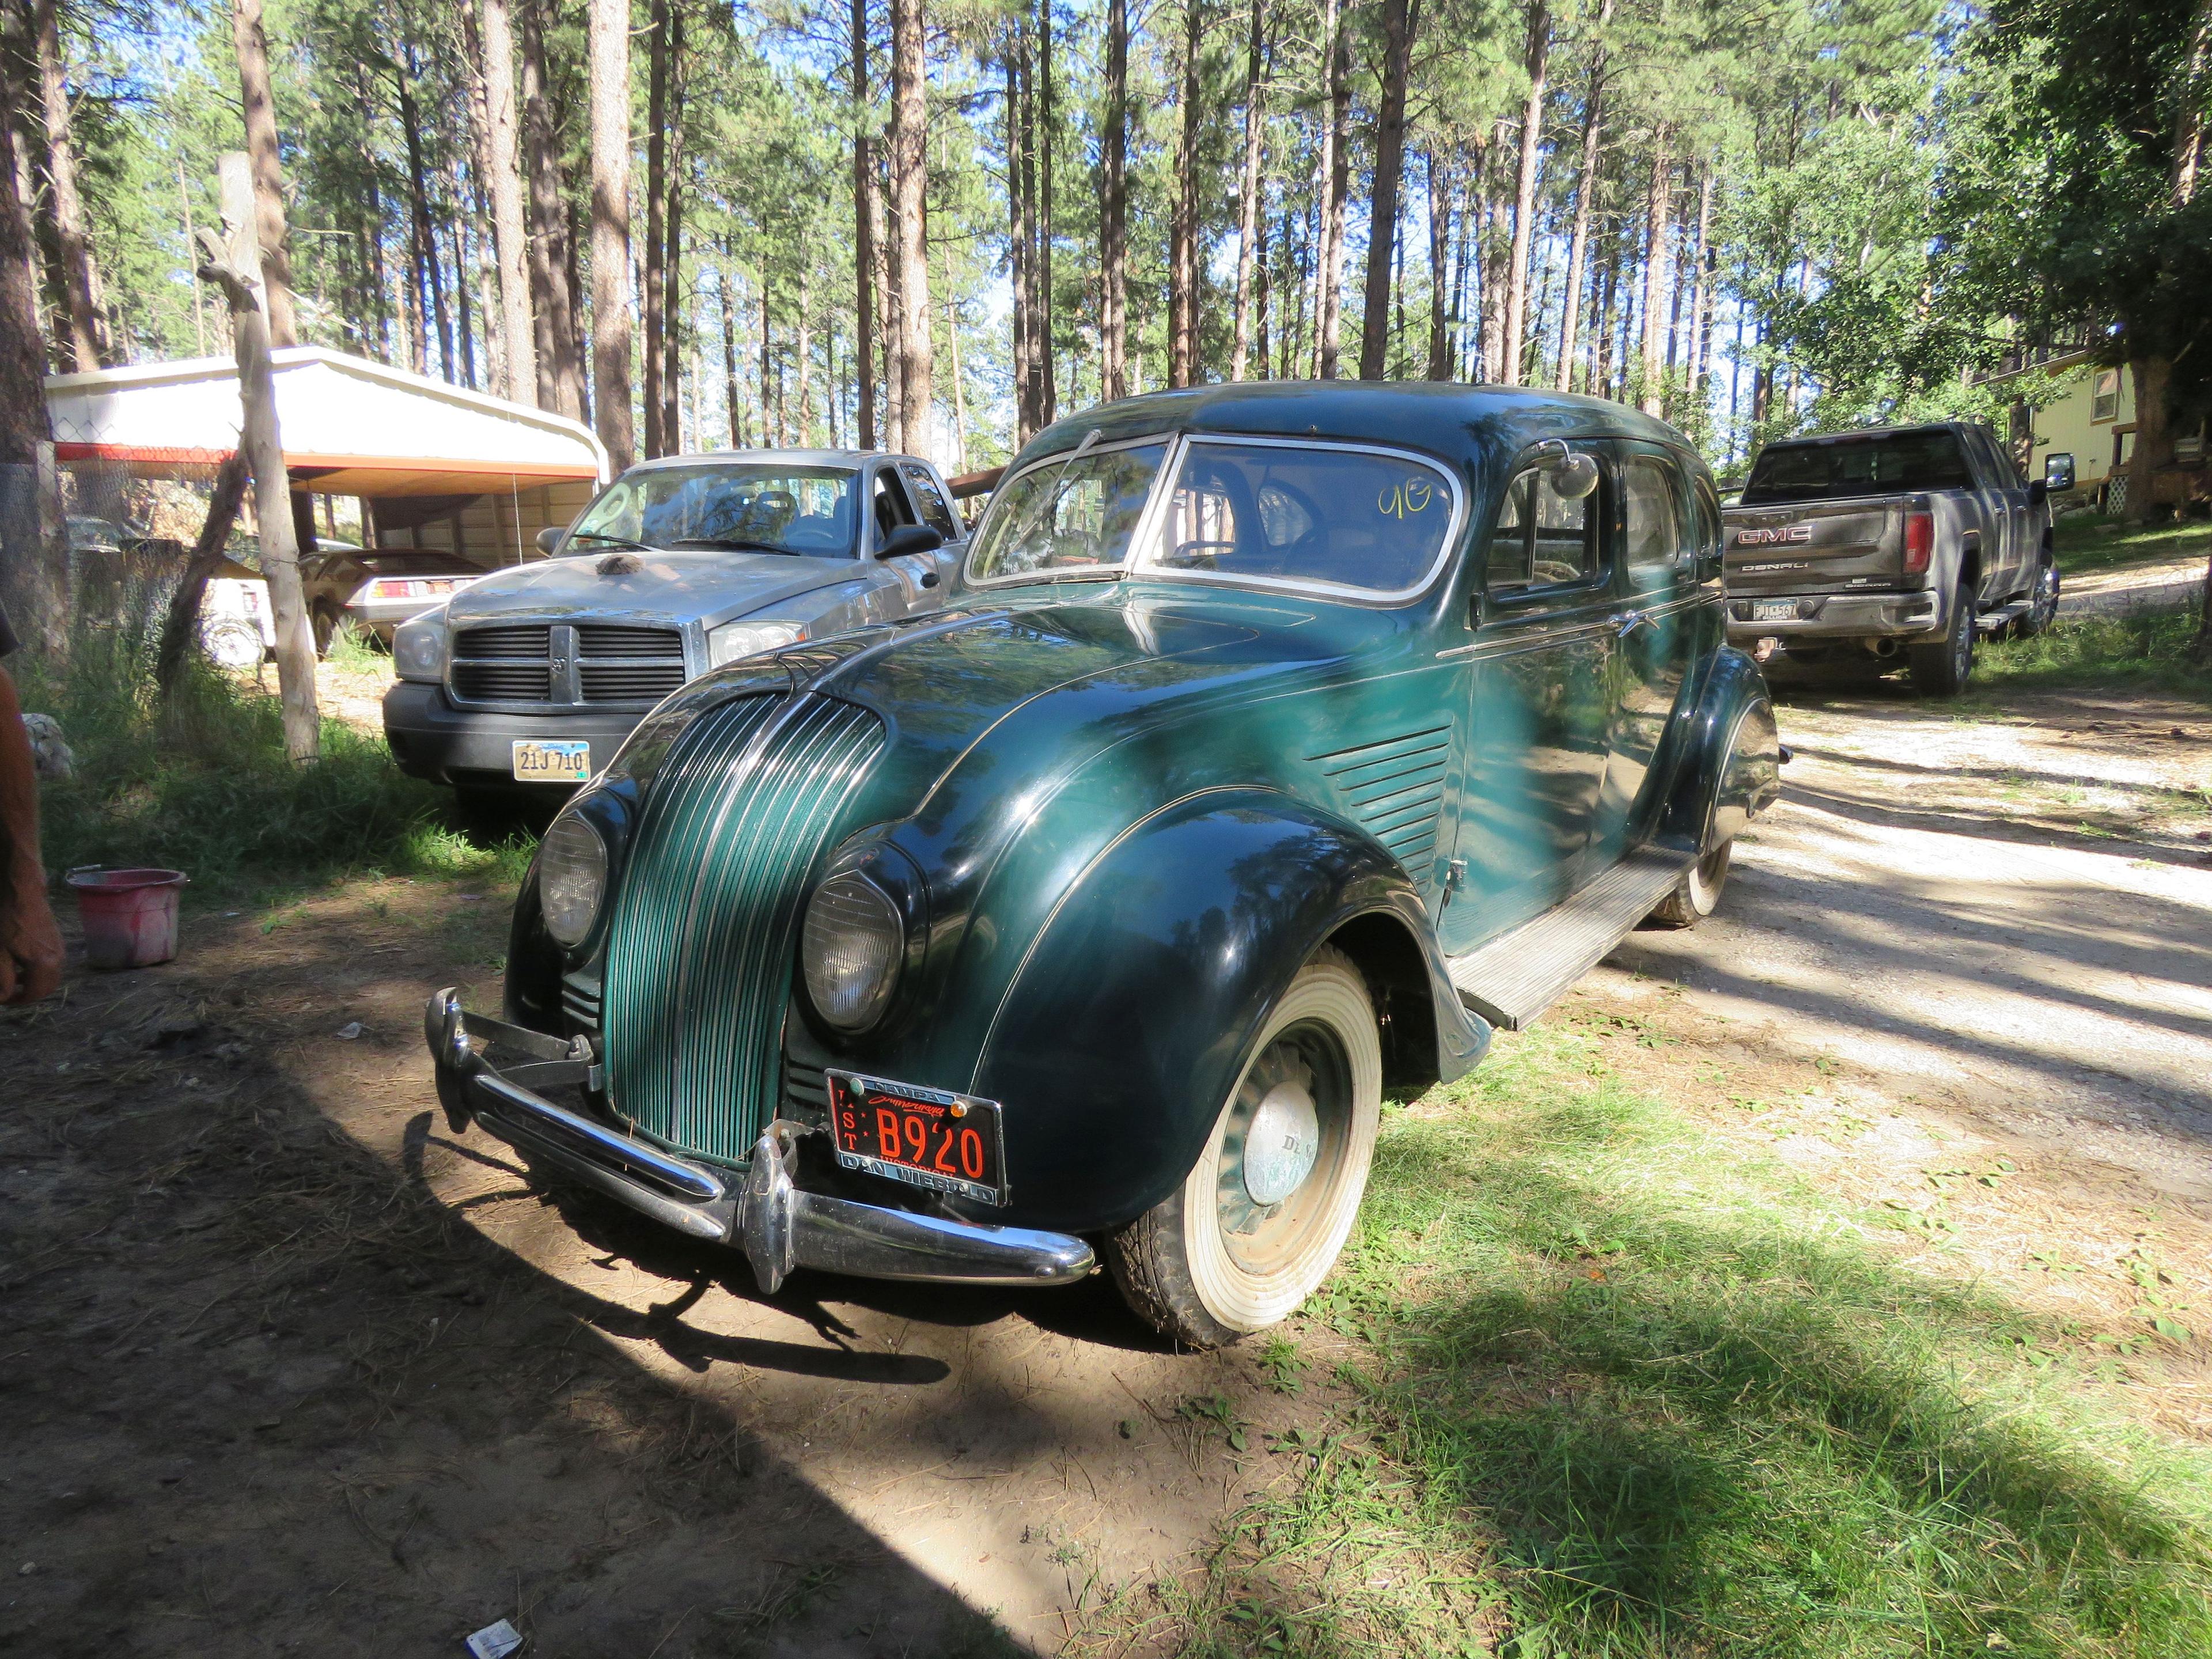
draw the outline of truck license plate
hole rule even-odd
[[[590,775],[590,744],[583,740],[517,740],[513,743],[512,775],[518,781],[536,782],[580,783],[588,781]]]
[[[833,1070],[825,1073],[836,1160],[841,1166],[996,1206],[1007,1203],[999,1104],[969,1097]]]
[[[1796,601],[1790,599],[1753,600],[1751,610],[1751,619],[1755,622],[1796,620],[1798,612]]]

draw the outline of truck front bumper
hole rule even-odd
[[[388,746],[403,773],[441,783],[507,783],[521,789],[550,786],[514,783],[514,743],[518,740],[582,740],[589,742],[593,774],[605,767],[647,710],[577,708],[534,715],[456,709],[447,701],[441,685],[399,679],[386,691],[382,706]]]
[[[1745,648],[1765,638],[1775,638],[1786,647],[1795,642],[1826,643],[1855,639],[1905,639],[1941,635],[1945,624],[1941,595],[1935,590],[1919,592],[1738,596],[1731,595],[1727,601],[1727,635],[1729,644]],[[1756,607],[1782,603],[1794,606],[1795,616],[1753,620]]]
[[[733,1171],[677,1155],[605,1121],[548,1100],[538,1090],[570,1088],[592,1082],[596,1063],[584,1038],[565,1041],[464,1010],[451,988],[433,994],[425,1009],[425,1032],[447,1122],[457,1134],[474,1123],[532,1159],[693,1237],[738,1247],[749,1259],[763,1292],[773,1294],[795,1267],[868,1278],[1005,1285],[1063,1284],[1084,1279],[1096,1267],[1092,1248],[1079,1237],[1034,1230],[988,1226],[810,1192],[795,1185],[796,1143],[806,1128],[780,1118],[758,1139],[742,1185]]]

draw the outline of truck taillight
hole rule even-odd
[[[1905,548],[1903,568],[1906,574],[1925,574],[1930,567],[1935,539],[1932,512],[1925,509],[1908,510],[1905,523]]]

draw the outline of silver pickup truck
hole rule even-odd
[[[944,478],[929,462],[910,456],[852,451],[727,452],[647,462],[620,475],[567,530],[540,538],[547,560],[488,574],[394,631],[395,683],[383,702],[387,742],[403,771],[455,787],[469,805],[498,807],[519,790],[573,789],[604,768],[630,730],[658,701],[700,673],[755,653],[939,608],[958,581],[968,533]]]
[[[2047,497],[2072,485],[2070,457],[2053,457],[2053,477],[2027,483],[1989,427],[1964,422],[1869,430],[1771,442],[1760,452],[1738,502],[1723,513],[1729,640],[1776,667],[1856,665],[1874,672],[1904,663],[1923,693],[1955,696],[1970,678],[1977,633],[2042,631],[2054,617],[2059,595]]]

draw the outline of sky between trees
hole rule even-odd
[[[1908,0],[268,0],[264,27],[297,337],[564,411],[595,423],[620,459],[738,444],[890,442],[960,470],[996,464],[1037,426],[1117,392],[1233,378],[1444,378],[1584,390],[1663,412],[1726,471],[1769,434],[1874,418],[1996,410],[2002,397],[1971,376],[2021,340],[2080,332],[2118,361],[2188,361],[2190,301],[2168,295],[2155,316],[2099,298],[2117,278],[2095,262],[2141,173],[2151,206],[2197,237],[2209,0],[2097,6],[2006,0],[1985,11]],[[190,276],[185,228],[214,222],[216,156],[246,146],[236,23],[260,1],[14,3],[9,9],[27,100],[16,113],[55,368],[226,352],[225,321]],[[2065,88],[2115,106],[2067,114]],[[2083,269],[2072,288],[2039,270],[2069,259]],[[2185,412],[2194,382],[2163,370]]]

